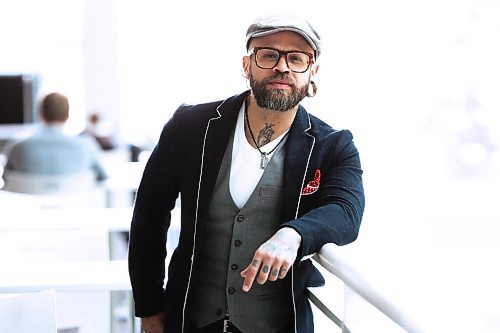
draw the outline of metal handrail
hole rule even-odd
[[[405,330],[410,333],[422,333],[421,329],[391,302],[385,297],[379,293],[371,286],[351,267],[336,253],[334,244],[327,244],[321,248],[320,252],[314,255],[313,258],[319,264],[342,281],[347,286],[378,310],[388,318]],[[342,321],[329,310],[314,294],[310,294],[309,298],[322,312],[346,332],[349,331]]]

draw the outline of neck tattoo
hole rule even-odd
[[[275,125],[273,124],[265,123],[266,126],[259,132],[259,136],[258,138],[260,145],[258,144],[256,139],[251,128],[248,116],[248,98],[245,102],[245,118],[246,124],[253,142],[261,155],[261,159],[260,168],[264,169],[268,166],[269,159],[267,155],[272,153],[280,145],[283,140],[287,137],[288,133],[282,137],[278,144],[271,150],[268,152],[264,152],[259,148],[271,141],[271,138],[275,131],[271,128]]]

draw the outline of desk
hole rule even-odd
[[[129,231],[133,208],[69,208],[47,209],[37,208],[36,198],[25,198],[24,194],[4,193],[6,198],[26,199],[26,204],[20,205],[17,199],[10,204],[0,198],[2,203],[0,219],[0,235],[3,239],[0,244],[5,250],[0,254],[2,265],[0,269],[0,293],[13,293],[30,292],[52,288],[57,291],[58,313],[58,322],[61,327],[80,327],[80,332],[108,332],[104,327],[113,326],[113,332],[130,332],[134,325],[134,320],[131,313],[130,286],[127,264],[125,260],[109,261],[109,242],[122,252],[121,259],[126,255],[126,245],[122,251],[122,246],[113,240],[118,240],[119,232]],[[33,205],[27,204],[29,199],[34,199]],[[110,316],[109,309],[113,311]]]
[[[104,291],[116,291],[123,290],[127,291],[131,290],[127,263],[124,259],[119,261],[89,261],[67,262],[25,262],[14,265],[9,265],[8,269],[3,271],[0,275],[0,293],[19,293],[40,291],[50,289],[54,289],[59,292]]]
[[[123,189],[126,190],[137,190],[140,183],[145,166],[145,162],[107,162],[104,167],[109,176],[103,183],[103,185],[106,189],[111,190]]]
[[[129,281],[127,261],[117,261],[40,262],[19,262],[10,266],[0,274],[0,293],[20,293],[35,292],[50,289],[55,289],[58,305],[57,309],[58,327],[79,327],[79,332],[109,332],[110,326],[112,332],[132,332],[134,328],[134,319],[130,295],[131,286]],[[125,291],[127,303],[121,305],[113,300],[113,291]],[[118,309],[122,309],[123,314],[118,315]]]
[[[49,229],[78,229],[82,228],[95,229],[105,229],[111,232],[122,231],[129,231],[132,214],[132,208],[89,208],[91,209],[77,208],[43,209],[27,209],[21,210],[15,207],[11,209],[7,208],[2,208],[2,218],[0,221],[0,231],[9,230],[26,230]]]
[[[0,219],[0,260],[7,262],[16,262],[16,260],[47,261],[96,260],[117,259],[125,259],[127,255],[127,245],[125,237],[121,232],[129,232],[132,214],[132,208],[95,208],[91,209],[73,208],[64,208],[60,209],[34,209],[16,210],[2,209],[2,219]],[[9,249],[16,250],[14,255]]]
[[[106,191],[106,207],[132,206],[135,198],[135,193],[139,186],[145,166],[145,162],[138,162],[108,161],[103,165],[109,177],[99,185]]]
[[[0,125],[0,153],[3,149],[3,148],[8,141],[15,140],[23,139],[28,137],[33,134],[33,133],[40,124],[35,124],[31,123],[31,124],[25,123],[27,124],[4,124]]]
[[[29,209],[46,208],[50,209],[59,208],[74,208],[78,207],[83,208],[87,208],[106,207],[106,194],[105,190],[98,187],[89,191],[61,194],[32,194],[12,192],[3,190],[0,190],[0,211],[21,211]],[[0,179],[0,183],[4,183]]]
[[[105,157],[103,165],[108,177],[106,180],[99,182],[95,188],[89,191],[78,191],[62,194],[58,193],[54,194],[39,195],[0,191],[0,206],[7,206],[11,203],[19,206],[27,204],[31,206],[46,207],[82,207],[83,203],[88,202],[85,207],[114,207],[118,206],[123,207],[128,207],[132,206],[135,193],[139,186],[145,166],[146,162],[134,162],[120,161],[119,155],[113,160],[114,155]],[[3,155],[0,155],[0,174],[3,168]],[[3,180],[0,178],[0,188],[3,188]]]
[[[6,207],[2,207],[1,212],[2,219],[0,219],[0,231],[13,230],[29,230],[50,229],[54,230],[63,229],[105,229],[111,232],[129,231],[132,218],[133,208],[129,207],[121,208],[71,208],[49,209],[32,208],[21,210],[17,206],[10,209]],[[179,231],[181,215],[180,207],[176,207],[171,212],[171,226],[169,230]]]
[[[131,332],[136,324],[133,317],[130,292],[131,288],[129,279],[127,262],[123,260],[109,261],[107,255],[101,248],[107,246],[108,235],[118,236],[117,232],[129,231],[132,215],[132,208],[68,208],[50,209],[9,207],[1,208],[0,233],[6,242],[0,241],[0,246],[7,247],[3,254],[8,258],[0,259],[2,264],[0,275],[0,293],[13,293],[30,292],[52,288],[56,290],[58,299],[58,323],[63,327],[79,326],[83,332],[92,325],[98,323],[105,325],[111,320],[112,332]],[[168,264],[173,249],[176,245],[180,226],[180,208],[172,210],[172,224],[168,234],[169,238],[166,264]],[[69,236],[51,238],[47,236],[41,240],[49,240],[48,244],[35,245],[28,241],[26,247],[26,234],[38,233],[50,235],[52,233]],[[19,260],[11,255],[13,249],[20,246],[26,251],[27,260]],[[69,246],[55,253],[50,249],[56,249],[59,242]],[[114,310],[110,318],[105,316],[107,309]],[[78,320],[71,317],[78,312]],[[106,330],[93,330],[100,333]],[[23,254],[17,252],[18,257]]]

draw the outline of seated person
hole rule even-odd
[[[101,149],[106,150],[110,150],[116,147],[113,136],[109,127],[106,123],[102,122],[100,117],[98,113],[92,113],[89,117],[89,122],[85,130],[80,134],[87,135],[95,139],[99,145]]]
[[[40,114],[42,122],[41,128],[29,138],[11,144],[6,151],[7,160],[5,168],[5,174],[10,170],[41,175],[65,175],[82,173],[89,170],[93,170],[97,180],[103,180],[108,177],[98,160],[99,147],[93,141],[88,138],[68,135],[64,133],[63,128],[69,116],[69,103],[67,97],[57,93],[51,93],[44,97],[40,106]]]

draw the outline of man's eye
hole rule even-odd
[[[274,53],[264,53],[263,56],[264,59],[268,59],[273,60],[277,58],[277,55]]]
[[[288,59],[289,61],[290,62],[298,64],[301,63],[305,62],[305,58],[300,55],[295,55],[291,54]]]

